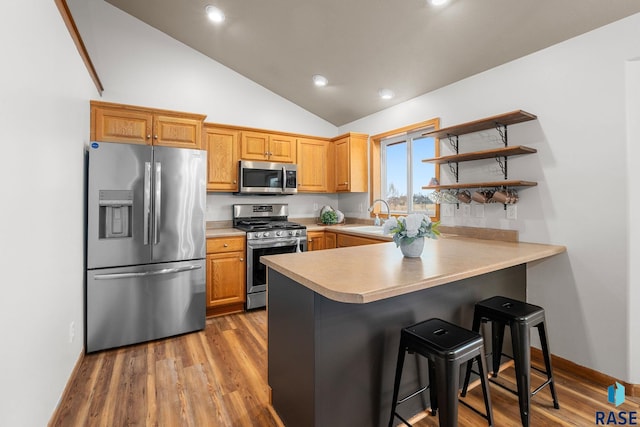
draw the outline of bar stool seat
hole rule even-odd
[[[510,328],[516,377],[517,392],[497,382],[491,381],[518,395],[522,426],[529,427],[530,400],[532,396],[548,384],[553,402],[554,408],[559,409],[559,406],[555,389],[548,341],[545,326],[544,308],[502,296],[496,296],[476,303],[472,331],[479,332],[481,323],[492,322],[492,377],[497,377],[502,356],[510,357],[502,352],[505,326]],[[547,376],[547,380],[531,393],[530,386],[530,371],[532,367],[530,357],[530,327],[537,327],[539,334],[545,366],[545,371],[534,368]],[[463,389],[461,395],[465,397],[472,368],[472,361],[468,361]]]
[[[481,374],[485,408],[485,415],[462,401],[466,405],[485,418],[489,426],[493,426],[493,419],[488,384],[485,373],[487,369],[482,336],[478,333],[463,328],[443,320],[434,318],[420,322],[402,329],[395,376],[392,406],[389,422],[389,427],[393,425],[394,418],[398,417],[403,423],[410,426],[409,422],[399,415],[396,410],[398,405],[430,388],[431,412],[434,416],[439,408],[439,421],[441,427],[457,426],[458,410],[458,393],[460,385],[460,369],[463,364],[468,361],[476,360]],[[429,385],[398,401],[399,388],[401,380],[404,361],[406,353],[416,353],[428,359]]]

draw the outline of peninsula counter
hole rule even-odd
[[[268,268],[268,382],[272,392],[273,407],[287,426],[382,426],[388,423],[400,328],[435,316],[470,329],[475,301],[496,295],[526,300],[526,264],[567,251],[563,246],[450,237],[427,241],[421,258],[405,258],[393,242],[304,253],[266,256],[260,259]],[[400,394],[405,395],[427,382],[425,362],[417,357],[415,363],[407,363]],[[400,413],[408,418],[425,409],[421,398],[416,398],[400,406]]]

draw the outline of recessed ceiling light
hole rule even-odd
[[[315,86],[322,87],[326,86],[328,83],[328,79],[321,75],[317,74],[312,77]]]
[[[429,0],[430,3],[435,6],[439,6],[443,5],[449,1],[447,0]]]
[[[379,95],[381,99],[386,100],[392,99],[395,95],[395,94],[392,90],[386,89],[380,89],[378,92]]]
[[[214,6],[210,5],[209,5],[207,6],[206,6],[205,10],[210,20],[216,23],[220,23],[224,21],[225,20],[225,16],[223,12],[218,8]]]

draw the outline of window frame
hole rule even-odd
[[[369,206],[376,199],[380,199],[382,193],[381,188],[383,171],[381,170],[382,152],[383,140],[389,141],[393,138],[401,139],[415,133],[421,132],[426,133],[440,128],[440,118],[431,119],[379,134],[371,137],[369,168],[371,172],[370,179],[370,183]],[[383,214],[380,204],[376,204],[369,216],[373,218],[377,214],[382,218],[386,218],[386,212]],[[435,157],[440,156],[440,143],[438,138],[434,138]],[[431,221],[438,221],[440,217],[440,205],[436,203],[436,209],[435,216],[431,217]],[[440,167],[436,164],[435,171],[435,175],[436,179],[440,180]],[[423,184],[418,184],[419,186],[428,185],[428,180],[432,177],[428,177]],[[392,214],[392,216],[400,214]]]

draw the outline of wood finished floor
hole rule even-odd
[[[158,426],[229,427],[244,426],[267,427],[283,425],[268,403],[266,340],[266,312],[262,310],[210,319],[204,331],[154,342],[136,345],[85,356],[72,383],[68,397],[61,402],[57,418],[52,421],[52,426]],[[607,388],[578,380],[567,373],[556,369],[556,383],[561,410],[554,410],[547,389],[543,390],[532,399],[531,426],[594,426],[596,410],[640,411],[640,400],[628,398],[618,409],[607,403]],[[491,394],[496,426],[520,426],[516,396],[492,384]],[[487,425],[484,420],[463,405],[459,405],[459,423],[460,427]],[[477,387],[470,391],[467,400],[477,408],[483,408],[481,390]],[[438,426],[437,417],[426,416],[413,424],[417,427]],[[513,368],[507,368],[501,375],[507,383],[513,384]],[[533,382],[541,380],[535,374]]]

